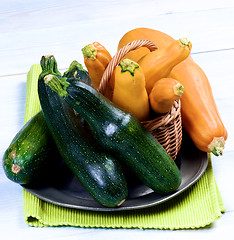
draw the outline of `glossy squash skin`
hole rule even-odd
[[[208,78],[200,66],[194,62],[191,56],[190,56],[183,61],[175,66],[170,73],[168,77],[174,78],[180,82],[184,86],[185,90],[183,96],[181,97],[182,119],[183,125],[197,147],[201,150],[207,152],[212,152],[217,156],[222,154],[224,147],[225,141],[227,138],[228,134],[226,129],[219,114]],[[125,34],[120,41],[118,48],[122,47],[133,40],[142,39],[149,39],[157,45],[159,49],[167,47],[175,41],[172,37],[162,32],[153,29],[145,28],[138,28],[130,31]],[[141,48],[130,52],[131,56],[126,56],[135,61],[150,52],[145,48]]]
[[[82,51],[84,58],[84,62],[87,69],[90,77],[92,81],[94,89],[99,89],[99,85],[102,78],[104,72],[107,66],[112,58],[110,54],[104,46],[97,42],[93,42],[95,43],[89,44],[82,49]]]
[[[138,28],[131,30],[125,34],[124,35],[120,40],[118,46],[118,50],[119,50],[127,44],[135,40],[146,39],[147,39],[155,43],[155,44],[158,48],[159,49],[168,47],[171,43],[175,42],[175,39],[174,39],[170,36],[160,31],[148,28]],[[141,47],[141,48],[134,50],[133,50],[126,54],[124,58],[128,58],[132,60],[137,62],[144,56],[149,53],[150,53],[150,50],[146,47]]]
[[[62,160],[60,156],[56,146],[53,140],[41,110],[27,122],[20,130],[16,135],[7,149],[3,157],[3,168],[7,177],[12,181],[16,183],[31,186],[37,186],[42,185],[48,183],[55,174],[56,170],[62,165]]]
[[[190,58],[185,64],[181,64],[177,66],[173,70],[169,76],[176,79],[182,83],[185,89],[183,96],[181,97],[182,103],[181,101],[182,113],[183,125],[189,135],[197,147],[201,150],[207,152],[211,152],[216,155],[222,155],[226,139],[228,135],[225,127],[222,121],[215,102],[210,84],[205,74],[201,68]]]
[[[130,112],[141,121],[147,120],[149,117],[149,101],[147,92],[145,86],[145,77],[142,68],[137,63],[132,61],[133,60],[125,59],[119,63],[115,70],[115,82],[112,100],[113,104],[114,103],[118,106]]]
[[[167,194],[176,190],[179,186],[181,182],[181,175],[178,167],[166,151],[150,133],[146,131],[137,119],[137,118],[128,112],[121,109],[114,104],[93,88],[82,82],[77,82],[70,78],[67,80],[70,84],[66,90],[68,94],[63,96],[64,100],[73,107],[75,111],[79,113],[84,118],[91,128],[94,137],[98,144],[104,149],[117,156],[119,160],[123,162],[127,167],[141,179],[144,184],[151,188],[156,192],[163,194]],[[63,93],[63,89],[59,90],[54,89],[58,94]],[[55,79],[54,80],[57,84],[59,82]]]
[[[169,47],[159,49],[149,53],[142,57],[138,62],[138,63],[141,67],[143,70],[145,76],[146,88],[148,95],[151,91],[154,85],[159,79],[167,77],[173,68],[175,66],[179,63],[185,59],[190,55],[192,44],[186,39],[181,39],[174,42],[168,46]]]
[[[109,207],[115,207],[121,205],[127,197],[128,192],[127,185],[121,166],[117,160],[112,156],[99,148],[90,138],[88,133],[84,129],[80,123],[73,109],[54,91],[46,84],[55,76],[61,80],[65,88],[67,85],[66,78],[61,78],[60,74],[56,68],[56,61],[53,56],[46,56],[41,59],[42,71],[38,81],[38,92],[43,114],[52,136],[61,155],[67,165],[90,195],[98,202],[104,206]],[[72,78],[77,82],[77,78]],[[52,86],[56,88],[56,84]]]
[[[164,114],[168,112],[172,107],[174,103],[175,100],[179,100],[183,94],[184,92],[184,88],[182,84],[181,84],[176,80],[172,78],[162,78],[155,83],[153,88],[149,96],[150,105],[152,110],[156,113],[160,114]]]

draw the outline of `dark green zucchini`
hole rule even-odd
[[[24,184],[32,186],[36,186],[44,184],[49,178],[53,173],[53,172],[62,161],[51,135],[47,125],[44,119],[42,111],[40,111],[26,123],[13,139],[9,147],[5,152],[3,159],[3,166],[6,176],[11,180],[15,182],[20,184]]]
[[[105,149],[117,155],[129,168],[133,172],[141,179],[143,183],[154,190],[156,192],[163,194],[167,194],[176,190],[179,186],[181,182],[181,175],[177,166],[165,150],[151,134],[143,128],[139,121],[134,116],[127,112],[122,110],[108,100],[94,89],[81,81],[76,81],[72,78],[68,78],[66,88],[59,84],[59,79],[53,76],[47,84],[55,91],[64,98],[66,102],[70,104],[87,122],[91,128],[96,141]],[[56,82],[56,89],[54,86]]]
[[[120,164],[113,157],[99,149],[92,141],[87,133],[81,125],[76,116],[73,109],[55,92],[50,89],[51,88],[44,83],[51,80],[51,74],[48,75],[49,72],[57,75],[64,84],[66,78],[61,78],[56,69],[56,61],[53,56],[48,56],[46,57],[42,57],[41,63],[42,71],[38,81],[38,89],[39,97],[44,117],[46,121],[61,155],[68,166],[80,182],[95,200],[101,204],[108,207],[115,207],[120,205],[127,197],[128,191],[126,181]],[[47,70],[51,67],[51,71]]]

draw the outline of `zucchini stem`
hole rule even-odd
[[[61,76],[61,74],[58,70],[57,65],[57,63],[53,55],[48,55],[46,56],[42,56],[40,63],[42,68],[42,72],[40,76],[40,77],[44,78],[43,77],[51,73],[58,76]]]
[[[66,90],[69,85],[70,85],[69,82],[65,81],[68,79],[66,77],[60,78],[52,74],[49,74],[45,76],[44,79],[45,84],[49,85],[48,86],[62,97],[67,96],[68,94]]]
[[[214,137],[212,141],[209,145],[208,148],[215,156],[219,156],[223,155],[224,145],[225,147],[225,141],[223,137]]]
[[[135,69],[138,68],[139,68],[139,64],[129,59],[125,59],[119,63],[119,65],[121,68],[121,72],[126,72],[126,71],[130,72],[131,75],[134,76]]]
[[[75,59],[70,65],[67,71],[63,73],[65,74],[62,75],[67,75],[68,73],[73,71],[74,71],[74,78],[76,76],[77,72],[75,71],[74,70],[78,68],[78,69],[82,71],[87,71],[83,68],[82,64],[78,63]]]

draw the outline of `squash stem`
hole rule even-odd
[[[125,59],[119,63],[119,65],[121,68],[121,72],[126,72],[126,71],[130,72],[131,75],[134,76],[135,69],[138,68],[139,68],[139,64],[129,59]]]
[[[182,84],[178,83],[173,87],[175,95],[179,96],[180,98],[183,94],[184,92],[184,86]]]
[[[66,90],[67,88],[70,84],[66,81],[67,79],[66,77],[60,78],[52,74],[49,74],[45,76],[44,79],[45,84],[49,85],[48,86],[62,97],[67,96],[68,94]]]
[[[191,42],[186,38],[182,38],[180,39],[179,40],[179,41],[183,47],[187,47],[190,48],[191,46]]]
[[[92,60],[95,60],[97,55],[97,48],[92,45],[94,44],[88,44],[90,45],[86,45],[83,49],[82,47],[82,52],[84,56],[84,57],[88,58]]]
[[[225,141],[223,137],[214,137],[212,141],[209,145],[208,148],[215,156],[219,156],[223,155],[224,145],[225,147]]]

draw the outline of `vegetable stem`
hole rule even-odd
[[[82,64],[78,63],[75,59],[70,65],[67,71],[63,73],[65,74],[62,75],[67,75],[68,73],[73,71],[77,68],[82,71],[87,71],[83,68]],[[74,78],[76,74],[75,73],[74,71]]]
[[[224,155],[223,154],[224,147],[225,145],[225,141],[223,137],[214,137],[212,141],[209,145],[208,147],[211,152],[216,156]]]
[[[52,73],[53,74],[59,76],[61,76],[61,74],[58,70],[57,65],[57,63],[53,55],[48,55],[46,56],[42,56],[40,63],[42,68],[41,78],[42,76],[42,78],[47,75]]]
[[[175,95],[182,97],[181,96],[183,95],[184,91],[184,86],[182,84],[178,83],[173,87]]]
[[[45,76],[44,79],[45,84],[49,85],[48,86],[62,97],[67,96],[68,94],[66,90],[67,88],[70,84],[66,81],[67,79],[66,77],[60,78],[52,74],[49,74]]]
[[[95,60],[96,58],[97,52],[97,48],[95,47],[91,44],[88,45],[84,47],[83,49],[82,47],[82,52],[85,57],[90,59]]]
[[[182,38],[180,39],[179,40],[179,41],[183,47],[189,47],[190,49],[191,45],[191,42],[186,38]]]
[[[132,76],[134,76],[135,69],[138,68],[139,68],[139,64],[129,59],[125,59],[119,63],[119,65],[121,68],[122,69],[121,72],[124,72],[129,71]]]

